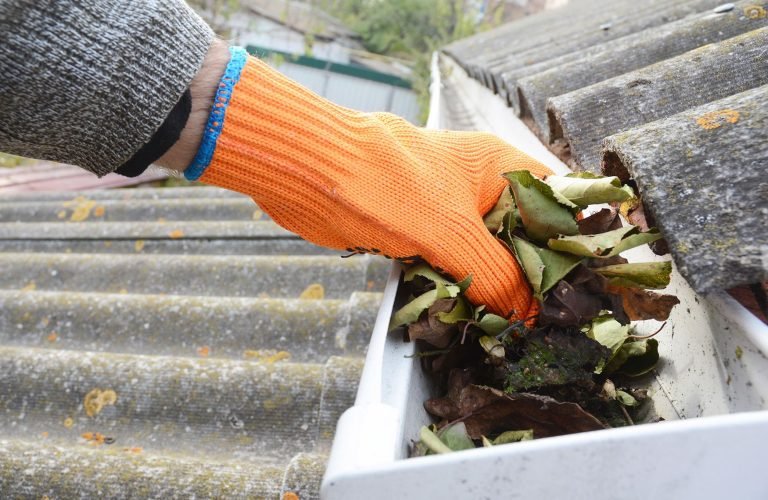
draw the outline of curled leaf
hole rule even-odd
[[[637,288],[629,287],[609,286],[608,291],[621,297],[623,308],[628,318],[633,321],[638,321],[652,319],[659,321],[665,321],[669,318],[672,308],[681,302],[675,295],[663,295]]]
[[[608,278],[609,284],[616,286],[659,289],[665,288],[669,284],[672,267],[670,261],[660,262],[630,263],[606,266],[596,269],[596,272]]]
[[[610,361],[629,337],[629,326],[621,324],[610,316],[602,316],[594,319],[588,332],[589,337],[594,339],[604,346],[610,349],[611,353],[609,357],[601,361],[596,368],[595,373],[602,373],[603,369]]]
[[[422,443],[432,452],[439,454],[452,452],[453,450],[444,443],[426,426],[422,426],[419,437]]]
[[[491,359],[499,362],[505,360],[505,349],[503,343],[493,336],[483,336],[479,338],[479,342],[484,351],[488,354]]]
[[[506,431],[501,434],[493,440],[493,444],[496,445],[525,441],[534,439],[534,431],[531,429],[525,429],[527,430]]]
[[[621,202],[635,197],[634,192],[630,186],[623,186],[618,177],[597,177],[589,178],[570,176],[548,176],[545,181],[553,190],[558,192],[574,204],[583,207],[593,204],[616,202]]]
[[[616,400],[623,405],[630,407],[637,406],[639,403],[633,396],[626,392],[621,390],[616,390]]]
[[[550,249],[587,257],[596,257],[605,258],[615,256],[626,250],[655,241],[662,237],[656,228],[641,234],[636,227],[628,226],[604,233],[592,235],[561,235],[556,238],[549,239],[548,244]]]
[[[514,197],[526,233],[531,239],[543,242],[559,234],[572,235],[578,234],[578,227],[575,221],[573,207],[563,204],[562,200],[558,200],[549,186],[535,177],[529,172],[524,170],[504,174],[505,178],[509,181]]]
[[[484,220],[485,225],[489,231],[495,234],[501,230],[503,220],[505,216],[515,210],[515,201],[509,188],[505,188],[493,209],[485,215]]]
[[[544,248],[540,248],[520,238],[514,237],[513,242],[515,253],[533,289],[535,296],[543,301],[543,295],[562,279],[584,259],[579,257],[552,251]]]
[[[577,222],[580,234],[585,235],[591,235],[603,233],[621,228],[622,223],[617,210],[610,208],[605,208]]]
[[[656,339],[649,339],[638,341],[625,343],[619,350],[614,358],[605,368],[605,373],[618,373],[633,377],[641,376],[649,372],[655,368],[659,361],[658,342]]]
[[[440,430],[437,435],[444,444],[452,451],[457,451],[475,448],[474,442],[469,438],[464,422],[459,422],[446,427]]]
[[[455,285],[444,285],[438,282],[434,290],[428,291],[417,297],[405,305],[392,315],[390,323],[390,330],[400,326],[416,322],[423,311],[427,310],[431,306],[439,299],[452,297],[456,297],[460,293],[460,288]]]

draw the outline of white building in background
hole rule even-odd
[[[358,35],[350,30],[335,18],[309,4],[291,0],[241,0],[241,8],[227,19],[226,24],[230,31],[229,37],[233,43],[246,47],[249,52],[266,60],[283,73],[319,94],[340,105],[364,111],[388,111],[399,115],[414,123],[418,122],[419,109],[416,94],[411,88],[409,67],[393,59],[369,53],[364,50]]]

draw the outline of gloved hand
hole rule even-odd
[[[287,78],[264,63],[233,48],[233,57],[223,78],[198,156],[185,173],[186,177],[247,194],[280,225],[318,245],[350,252],[379,254],[409,263],[422,259],[457,280],[472,274],[473,281],[466,294],[475,304],[486,304],[490,311],[516,319],[529,317],[535,304],[525,278],[514,257],[487,230],[481,217],[494,206],[507,182],[499,174],[510,170],[527,169],[540,176],[551,174],[549,169],[490,134],[424,130],[392,114],[356,112],[333,104]]]

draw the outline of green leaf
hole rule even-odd
[[[421,442],[429,448],[432,452],[440,454],[445,453],[449,453],[453,450],[445,444],[426,426],[422,426],[419,437]]]
[[[665,288],[669,283],[672,267],[670,261],[664,262],[630,263],[595,268],[595,271],[608,279],[610,285],[617,286],[657,289]]]
[[[498,445],[518,442],[530,440],[534,440],[534,432],[531,428],[526,430],[507,431],[501,434],[493,440],[493,445]]]
[[[443,323],[450,324],[454,324],[460,321],[470,319],[472,315],[472,310],[466,300],[461,297],[459,297],[455,306],[450,312],[437,312],[436,317]]]
[[[406,270],[403,278],[404,282],[410,282],[417,276],[421,276],[436,283],[439,283],[445,285],[452,285],[453,283],[443,277],[435,271],[427,264],[418,264]]]
[[[439,431],[437,435],[442,442],[452,451],[457,451],[475,448],[475,444],[469,436],[464,422],[458,422]]]
[[[493,209],[484,216],[484,223],[489,231],[495,234],[501,230],[503,218],[508,214],[514,212],[515,208],[514,198],[509,188],[505,188]]]
[[[412,300],[397,311],[392,317],[390,324],[390,330],[402,325],[405,325],[416,322],[423,311],[429,308],[437,299],[452,297],[456,297],[460,291],[459,287],[455,285],[451,285],[445,286],[441,283],[437,283],[436,288],[426,292]]]
[[[582,258],[545,249],[536,246],[519,238],[515,237],[513,243],[516,255],[533,289],[535,297],[543,301],[543,294],[552,288],[583,260]]]
[[[595,373],[600,374],[615,356],[627,339],[629,335],[629,325],[622,325],[611,316],[601,316],[593,320],[587,335],[597,341],[604,346],[611,350],[611,355],[596,366]]]
[[[637,377],[645,374],[651,371],[655,368],[659,361],[658,342],[656,339],[650,339],[640,342],[645,344],[644,353],[630,356],[627,360],[616,372],[627,375],[631,377]],[[636,344],[637,342],[631,343]]]
[[[633,396],[626,392],[621,390],[616,390],[616,398],[618,402],[625,406],[633,407],[638,405],[639,403]]]
[[[525,273],[529,283],[533,289],[534,295],[540,298],[542,291],[543,274],[545,266],[539,255],[538,248],[534,245],[524,240],[515,237],[513,240],[514,249],[519,262]]]
[[[479,342],[481,346],[484,350],[490,356],[494,358],[503,359],[505,356],[505,349],[501,341],[500,341],[494,336],[483,336],[479,338]]]
[[[607,258],[615,256],[628,249],[658,240],[662,237],[655,228],[645,233],[638,233],[638,228],[634,226],[629,226],[595,235],[570,235],[560,236],[555,239],[549,239],[548,244],[550,249],[587,257]]]
[[[631,342],[627,342],[618,350],[613,358],[605,367],[604,373],[620,373],[635,377],[645,374],[653,370],[659,361],[658,346],[658,341],[655,339],[650,339]]]
[[[480,328],[488,335],[492,336],[496,336],[509,327],[509,322],[504,318],[490,313],[484,315],[480,320],[477,325]]]
[[[609,257],[617,255],[629,249],[654,242],[662,238],[662,236],[657,228],[651,228],[646,232],[639,232],[636,234],[631,234],[626,237],[607,255],[604,257]]]
[[[559,193],[576,205],[583,207],[593,204],[616,202],[621,202],[635,197],[632,188],[628,186],[622,186],[618,177],[594,177],[590,178],[566,176],[548,176],[545,182],[555,191]]]
[[[473,276],[469,275],[459,282],[455,284],[459,289],[462,293],[466,291],[468,289],[472,282],[472,277]]]
[[[578,234],[578,227],[574,218],[573,207],[562,204],[555,196],[551,188],[543,182],[537,179],[529,172],[524,170],[503,174],[509,182],[527,235],[534,240],[543,242],[559,234],[572,235]]]
[[[518,215],[514,212],[509,212],[503,217],[501,226],[498,231],[496,235],[501,241],[505,242],[508,246],[512,247],[513,232],[517,226],[517,221]]]

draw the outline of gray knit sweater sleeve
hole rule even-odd
[[[213,37],[212,30],[181,0],[0,0],[0,151],[40,159],[46,159],[79,165],[101,176],[113,171],[130,158],[151,138],[178,101],[201,65]]]

